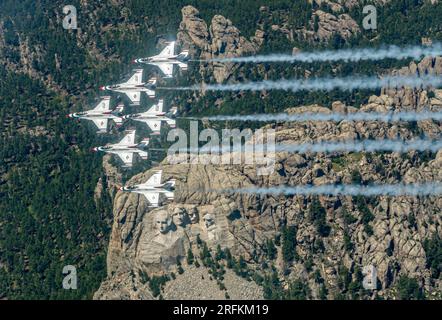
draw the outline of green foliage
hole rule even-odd
[[[426,256],[426,262],[427,268],[430,268],[433,278],[438,279],[442,272],[442,239],[438,235],[434,235],[431,239],[426,239],[424,242],[424,248]]]
[[[328,237],[331,231],[331,227],[326,223],[326,211],[321,205],[317,197],[313,198],[312,203],[310,207],[310,213],[309,211],[311,221],[314,223],[319,234],[323,237]]]
[[[275,245],[272,239],[267,239],[266,242],[265,249],[266,255],[269,260],[273,260],[276,258],[277,254],[277,250]]]
[[[347,291],[352,280],[352,275],[349,269],[347,268],[342,264],[340,264],[338,270],[338,283],[337,281],[338,286],[342,293]]]
[[[308,300],[311,296],[311,291],[307,283],[307,282],[297,279],[292,282],[290,282],[287,291],[283,288],[277,272],[275,268],[273,268],[272,273],[264,277],[263,284],[263,291],[265,299],[276,300]]]
[[[362,182],[362,177],[359,171],[357,170],[353,170],[351,173],[351,180],[353,184],[361,184]]]
[[[311,291],[306,282],[299,280],[295,280],[294,282],[290,283],[289,288],[287,295],[288,295],[287,298],[291,300],[306,300],[310,297],[311,293]]]
[[[296,238],[297,230],[295,226],[291,226],[287,227],[284,227],[282,231],[282,252],[283,260],[286,262],[290,262],[296,258],[298,258],[298,255],[296,251],[296,243],[297,245]]]
[[[170,280],[170,279],[167,275],[164,275],[160,276],[152,276],[149,282],[149,287],[151,291],[153,296],[156,297],[160,295],[161,293],[161,291],[166,282]]]
[[[192,265],[194,262],[195,261],[193,253],[191,248],[189,248],[187,252],[187,263],[188,265]]]
[[[344,238],[344,247],[347,252],[353,251],[354,245],[351,241],[350,235],[349,235],[348,231],[344,231],[343,240]]]
[[[368,207],[368,200],[365,198],[361,196],[356,196],[355,199],[356,205],[358,209],[362,214],[362,216],[361,220],[364,225],[364,229],[366,233],[370,236],[373,235],[373,231],[372,227],[369,223],[374,220],[375,216],[372,213]]]
[[[357,222],[357,218],[356,218],[351,214],[348,211],[345,207],[343,207],[341,213],[342,211],[342,217],[343,215],[344,222],[346,226],[353,224]]]
[[[416,279],[407,277],[408,276],[401,276],[398,281],[396,286],[397,292],[397,298],[401,300],[421,300],[425,299],[425,297]]]
[[[223,250],[222,250],[220,245],[218,243],[216,251],[215,258],[216,261],[221,261],[219,260],[225,259],[225,254]]]
[[[0,264],[4,266],[0,270],[0,281],[3,285],[2,293],[10,299],[83,299],[90,298],[106,275],[106,266],[105,259],[109,228],[107,220],[111,218],[112,204],[99,157],[90,153],[88,149],[100,141],[86,130],[80,129],[63,119],[48,116],[55,110],[65,110],[66,103],[60,104],[60,97],[48,92],[38,83],[22,75],[14,76],[9,74],[4,77],[4,85],[0,86],[0,108],[6,112],[0,112],[0,123],[6,123],[12,118],[9,126],[4,127],[0,133],[0,164],[2,173],[8,181],[0,181],[0,252]],[[62,271],[65,265],[76,265],[78,276],[78,290],[63,290],[62,285],[63,276]],[[30,129],[18,134],[15,128],[35,128],[42,125],[47,133],[42,135],[32,134]],[[104,187],[94,202],[94,190],[100,177]],[[76,149],[72,147],[72,141],[81,141]],[[30,112],[34,107],[38,112]]]

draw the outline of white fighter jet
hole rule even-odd
[[[107,97],[102,97],[102,99],[97,105],[94,109],[82,112],[68,114],[68,118],[73,118],[91,120],[96,126],[100,132],[106,132],[108,127],[108,120],[113,120],[117,126],[121,126],[123,122],[123,118],[116,115],[123,112],[124,106],[122,105],[117,106],[114,110],[110,110],[110,96],[105,96]]]
[[[178,111],[176,107],[170,109],[168,113],[163,112],[163,106],[164,104],[162,98],[158,103],[154,105],[147,111],[143,113],[126,115],[122,118],[127,119],[131,119],[135,121],[143,122],[147,124],[153,132],[152,134],[156,135],[160,134],[161,126],[163,121],[167,123],[171,128],[175,128],[176,124],[176,120],[172,119]]]
[[[136,69],[134,74],[132,76],[127,82],[115,85],[101,86],[99,90],[107,90],[126,94],[131,101],[133,105],[139,105],[141,97],[141,92],[145,92],[150,98],[154,98],[157,79],[151,78],[147,83],[143,82],[143,69]]]
[[[175,42],[169,42],[165,48],[157,55],[145,58],[136,59],[132,62],[137,63],[143,63],[153,65],[158,67],[162,72],[165,76],[165,78],[172,78],[173,75],[174,65],[178,65],[182,70],[187,70],[188,66],[187,62],[189,59],[189,50],[183,50],[180,54],[176,55],[175,52]]]
[[[136,129],[128,132],[126,136],[118,143],[105,146],[102,146],[93,148],[93,151],[97,152],[100,151],[117,155],[123,162],[125,167],[131,167],[133,164],[133,160],[134,154],[138,154],[144,160],[148,158],[148,153],[141,149],[147,147],[149,143],[149,139],[143,139],[139,144],[135,143]]]
[[[168,200],[174,200],[175,180],[173,179],[169,180],[161,184],[162,170],[155,172],[145,183],[132,186],[121,187],[120,189],[121,191],[132,192],[144,195],[149,202],[151,207],[158,207],[160,202],[160,197],[163,196]]]

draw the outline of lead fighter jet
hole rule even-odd
[[[133,164],[133,158],[134,154],[138,154],[141,158],[145,160],[148,156],[147,152],[140,149],[147,147],[149,143],[149,139],[144,139],[140,144],[135,143],[136,130],[133,130],[128,132],[128,133],[119,143],[103,146],[93,148],[93,151],[97,152],[100,151],[117,155],[123,162],[125,167],[131,167]]]
[[[120,190],[123,191],[136,193],[144,195],[149,202],[151,207],[159,207],[160,197],[163,196],[168,200],[174,200],[175,180],[173,179],[169,180],[161,184],[162,170],[155,172],[145,183],[132,186],[121,187]]]
[[[135,121],[143,122],[147,124],[153,132],[152,134],[156,135],[160,134],[161,126],[163,121],[167,123],[171,128],[175,128],[176,124],[176,120],[175,120],[170,117],[174,117],[177,111],[177,108],[171,108],[168,113],[163,112],[163,106],[164,104],[162,98],[158,103],[154,105],[147,111],[143,113],[127,115],[122,118],[127,119],[131,119]]]
[[[99,130],[101,132],[106,132],[108,125],[108,120],[113,120],[117,126],[122,126],[123,118],[116,115],[121,113],[125,107],[123,105],[119,105],[113,110],[110,109],[110,97],[106,96],[100,101],[94,109],[82,112],[74,113],[69,114],[68,117],[71,118],[84,119],[93,121],[93,122]]]
[[[172,78],[174,65],[178,65],[182,70],[187,70],[188,66],[187,62],[189,59],[189,50],[184,50],[179,54],[175,56],[175,42],[169,42],[165,48],[157,55],[145,58],[136,59],[132,62],[137,63],[143,63],[157,66],[162,72],[165,76],[165,78]]]
[[[139,105],[141,97],[141,92],[145,92],[150,98],[154,98],[157,79],[152,78],[146,83],[143,82],[143,69],[136,69],[134,74],[132,76],[127,82],[115,85],[101,86],[99,90],[107,90],[126,94],[131,101],[133,105]]]

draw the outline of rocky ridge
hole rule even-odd
[[[388,295],[388,290],[400,274],[418,278],[430,293],[439,290],[440,282],[431,280],[422,243],[431,235],[442,234],[441,217],[442,202],[440,197],[375,197],[372,202],[365,204],[373,214],[373,220],[363,224],[364,208],[354,198],[323,196],[318,198],[326,213],[326,222],[332,229],[327,237],[320,237],[309,214],[313,197],[258,196],[254,194],[244,195],[197,191],[256,186],[301,185],[309,184],[316,185],[354,182],[355,171],[359,173],[360,183],[419,183],[442,180],[442,152],[425,161],[417,152],[410,152],[405,155],[395,153],[373,154],[355,153],[333,154],[298,154],[278,153],[274,172],[268,176],[258,176],[254,166],[226,166],[181,164],[169,165],[166,160],[160,165],[165,180],[174,177],[178,182],[174,203],[150,211],[145,197],[118,192],[114,202],[114,222],[108,257],[108,283],[113,283],[113,274],[142,271],[158,275],[175,269],[177,256],[184,258],[189,248],[195,249],[197,237],[206,242],[210,248],[229,248],[234,256],[242,256],[255,268],[262,271],[259,262],[265,260],[265,244],[267,240],[278,238],[283,227],[293,225],[297,227],[296,252],[302,259],[289,264],[281,259],[281,250],[275,262],[282,275],[291,270],[285,281],[299,277],[309,282],[314,293],[319,287],[309,280],[311,276],[302,261],[311,259],[331,290],[337,286],[338,269],[342,263],[348,269],[371,264],[376,266],[381,287],[377,294]],[[328,122],[307,122],[275,125],[277,142],[341,141],[351,139],[415,138],[421,135],[440,137],[442,126],[434,121],[419,121],[416,128],[410,128],[407,123],[351,122],[343,121],[338,123]],[[362,106],[361,111],[373,111],[402,110],[386,95],[372,97],[367,105]],[[155,231],[155,220],[158,215],[170,220],[170,229],[166,235]],[[308,106],[289,109],[290,113],[310,111],[330,113],[330,109],[319,106]],[[355,108],[334,102],[333,112],[355,112]],[[130,183],[143,183],[152,173],[148,171],[132,178]],[[181,211],[187,219],[185,224],[175,220]],[[349,225],[344,221],[348,212],[356,220]],[[353,245],[353,249],[345,249],[345,235]],[[315,252],[318,241],[323,242],[323,252]],[[434,110],[440,110],[440,106],[434,105]]]
[[[212,18],[210,26],[201,18],[197,9],[191,6],[186,6],[181,10],[183,18],[178,31],[177,38],[178,43],[185,49],[189,49],[193,56],[199,55],[203,60],[215,58],[232,57],[245,55],[255,53],[262,42],[263,32],[258,30],[253,38],[249,40],[242,36],[239,30],[234,26],[230,20],[220,15],[216,15]],[[237,67],[237,65],[232,63],[224,63],[210,62],[212,63],[202,64],[199,71],[204,75],[213,75],[216,82],[222,82],[229,79]]]
[[[218,247],[230,250],[234,257],[243,257],[251,269],[260,274],[267,274],[270,269],[263,264],[274,264],[284,287],[297,280],[307,283],[311,291],[310,298],[319,298],[321,287],[327,287],[327,298],[337,298],[340,290],[342,269],[349,270],[352,280],[357,280],[357,270],[368,265],[376,266],[380,286],[371,296],[395,297],[394,286],[402,274],[414,278],[430,297],[440,297],[442,286],[440,279],[432,279],[424,246],[425,239],[442,234],[441,222],[442,202],[440,197],[372,197],[364,200],[356,197],[259,196],[255,194],[216,193],[212,190],[257,186],[268,187],[284,185],[351,183],[407,183],[440,182],[442,178],[442,150],[435,154],[412,152],[405,154],[391,153],[277,154],[274,172],[267,176],[258,175],[254,165],[233,166],[174,164],[163,161],[157,169],[163,169],[163,179],[175,178],[178,182],[174,202],[152,210],[143,196],[118,192],[114,200],[114,220],[108,255],[108,278],[95,295],[95,299],[116,298],[155,298],[141,279],[144,273],[158,276],[177,272],[177,258],[184,261],[189,249],[197,256],[201,246],[197,243],[202,240],[214,254]],[[411,125],[405,122],[389,124],[369,121],[278,123],[267,127],[277,130],[276,138],[278,142],[297,143],[319,141],[343,141],[351,139],[411,139],[423,136],[440,139],[441,123],[428,120]],[[248,40],[241,37],[226,19],[218,16],[209,29],[194,7],[185,7],[178,37],[183,46],[204,57],[224,56],[223,47],[229,47],[236,56],[245,53],[234,45],[250,49]],[[369,112],[379,112],[429,109],[437,112],[442,106],[442,90],[414,90],[407,88],[384,88],[379,96],[373,96],[359,110]],[[184,273],[169,281],[163,287],[163,297],[170,298],[221,298],[224,290],[216,287],[215,278],[205,285],[207,292],[201,292],[199,274],[207,280],[206,267],[197,270],[183,262]],[[282,245],[276,245],[277,255],[269,262],[265,244],[270,240],[279,241],[285,227],[296,227],[295,260],[285,261]],[[419,64],[413,63],[393,74],[440,74],[440,58],[424,58]],[[292,108],[286,112],[330,112],[353,113],[358,109],[336,101],[330,109],[317,105]],[[327,234],[319,228],[315,215],[314,203],[324,210],[325,214],[321,224],[329,227]],[[233,70],[223,69],[218,73],[213,65],[214,78],[220,82],[229,78]],[[132,178],[128,184],[144,183],[153,172],[149,170]],[[226,282],[227,291],[232,298],[252,298],[234,294],[238,289],[234,285],[229,287]],[[227,270],[233,279],[230,283],[242,286],[244,279]],[[252,287],[253,298],[263,295],[259,287]],[[167,224],[167,230],[160,231],[157,226],[158,220]],[[319,273],[324,285],[313,279]],[[343,35],[351,36],[351,32],[344,31]]]

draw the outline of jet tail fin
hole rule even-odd
[[[172,119],[168,120],[166,120],[167,124],[173,129],[176,128],[176,120]]]
[[[178,65],[179,68],[183,71],[187,71],[188,67],[188,65],[189,64],[185,63],[180,62]]]
[[[139,144],[140,147],[147,147],[149,145],[150,139],[148,138],[146,138],[142,140]]]
[[[172,179],[168,180],[165,184],[165,188],[170,189],[168,190],[173,190],[174,187],[175,189],[176,181],[175,179]]]
[[[170,116],[174,116],[176,115],[178,111],[177,107],[171,107],[173,108],[169,108],[171,109],[169,110],[167,115]]]
[[[124,110],[124,106],[123,104],[119,104],[113,111],[112,113],[115,114],[121,114]]]
[[[146,160],[148,159],[148,152],[144,151],[139,151],[138,153],[141,159]]]
[[[188,50],[184,50],[177,56],[177,60],[181,62],[185,62],[189,60],[190,56],[189,57],[189,52]]]

